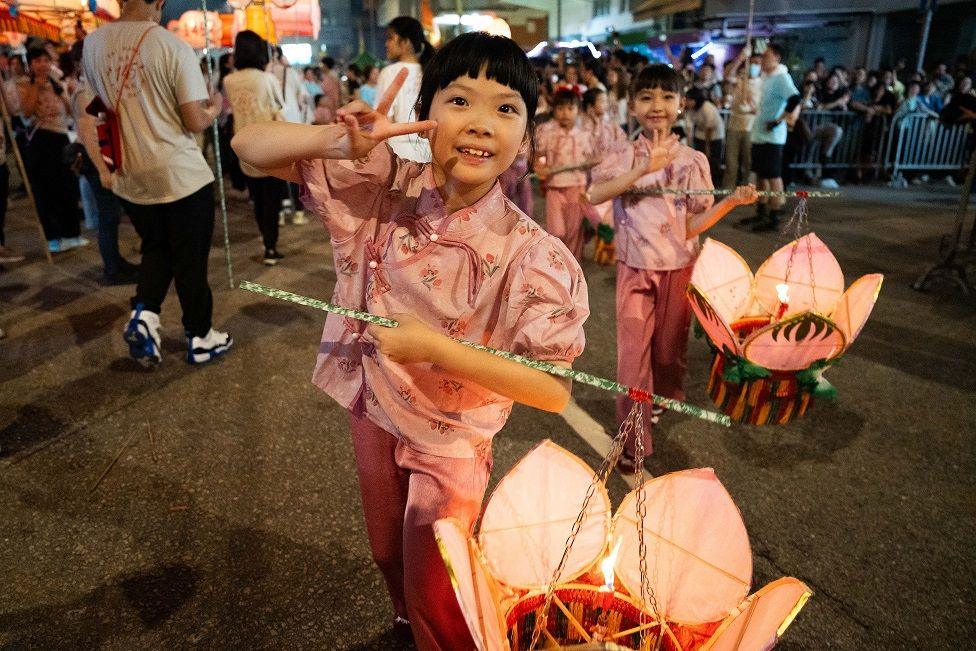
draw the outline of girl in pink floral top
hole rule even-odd
[[[618,357],[618,381],[676,399],[684,399],[683,385],[690,309],[685,293],[699,248],[697,237],[737,206],[755,202],[755,187],[743,186],[715,206],[711,195],[625,195],[630,188],[712,189],[708,161],[702,153],[680,144],[670,131],[682,108],[684,79],[670,66],[654,65],[644,68],[630,86],[630,111],[644,129],[637,141],[620,143],[594,168],[588,198],[594,205],[614,199],[617,276],[616,298]],[[622,470],[633,470],[636,441],[632,436],[619,463]],[[629,399],[617,399],[617,419],[622,423],[633,405]],[[650,423],[645,419],[643,442],[645,451],[651,452]]]
[[[595,155],[595,142],[592,134],[578,126],[578,117],[580,102],[579,96],[571,90],[559,90],[553,97],[553,118],[536,128],[536,147],[537,159],[535,169],[546,190],[546,229],[564,243],[579,261],[583,256],[583,220],[589,207],[583,197],[587,182],[587,172],[593,164]],[[568,167],[577,168],[561,171],[557,170]]]
[[[373,557],[385,578],[398,621],[409,622],[419,649],[472,649],[472,641],[454,597],[430,527],[436,519],[453,516],[470,528],[477,517],[491,468],[491,438],[505,423],[514,401],[557,412],[568,402],[570,386],[567,381],[461,345],[452,336],[569,366],[585,345],[582,325],[588,314],[586,286],[579,265],[561,242],[544,232],[504,197],[497,179],[530,144],[528,126],[537,102],[536,77],[526,57],[512,40],[481,33],[462,34],[439,51],[424,72],[416,123],[389,123],[385,114],[404,79],[403,73],[374,109],[357,101],[339,111],[339,125],[313,126],[266,122],[241,131],[232,142],[241,159],[260,169],[303,184],[306,203],[319,215],[331,235],[337,278],[333,303],[392,317],[401,324],[396,328],[363,327],[360,323],[332,315],[327,318],[313,381],[349,411],[366,521]],[[432,163],[417,163],[399,158],[384,141],[393,135],[419,133],[431,142]]]

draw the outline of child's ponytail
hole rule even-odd
[[[434,52],[434,48],[425,37],[422,25],[417,19],[409,16],[399,16],[390,21],[387,27],[401,38],[408,40],[410,42],[419,63],[423,67],[433,56]]]

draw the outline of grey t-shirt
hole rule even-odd
[[[179,105],[208,99],[209,94],[195,54],[189,46],[162,27],[147,21],[118,21],[101,27],[85,38],[83,69],[89,85],[111,109],[120,90],[126,67],[140,38],[150,28],[132,65],[118,111],[123,153],[122,170],[116,177],[112,190],[119,196],[136,204],[148,205],[173,202],[188,196],[214,180],[214,176],[192,134],[185,130],[179,111]]]

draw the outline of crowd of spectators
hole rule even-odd
[[[809,143],[818,143],[816,165],[804,180],[834,187],[830,163],[845,134],[853,138],[856,130],[861,130],[859,164],[852,169],[850,180],[859,180],[864,170],[878,161],[885,133],[903,117],[924,116],[934,120],[951,107],[953,124],[976,120],[976,92],[973,87],[976,65],[964,54],[951,63],[939,62],[926,72],[911,70],[903,57],[890,67],[870,70],[864,66],[829,65],[818,57],[808,69],[796,68],[790,71],[799,92],[799,116],[812,119],[790,121],[785,165],[788,169]],[[715,183],[731,187],[749,170],[748,145],[742,136],[749,131],[747,114],[754,111],[760,77],[758,56],[747,57],[747,50],[719,66],[711,53],[694,60],[688,47],[677,56],[667,48],[663,49],[671,64],[682,72],[687,82],[686,111],[680,130],[690,144],[706,153],[712,166]],[[581,94],[591,87],[606,89],[617,122],[630,134],[637,126],[627,115],[627,89],[630,79],[651,62],[646,56],[622,50],[602,53],[598,59],[585,49],[564,51],[535,59],[540,81],[539,114],[546,114],[553,93],[565,87]],[[800,180],[789,170],[785,170],[787,182]]]

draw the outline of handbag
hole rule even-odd
[[[100,96],[96,95],[86,108],[87,113],[99,118],[99,122],[96,127],[99,145],[103,159],[110,171],[115,172],[122,171],[122,146],[120,125],[118,119],[119,106],[130,74],[131,68],[146,36],[156,26],[154,25],[145,30],[136,45],[126,66],[116,98],[112,108],[107,107]]]

